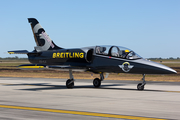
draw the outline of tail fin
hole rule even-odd
[[[28,18],[28,22],[32,25],[31,26],[34,36],[35,41],[37,45],[35,48],[35,49],[37,52],[49,50],[61,49],[63,48],[58,47],[50,38],[42,27],[39,23],[35,18]]]

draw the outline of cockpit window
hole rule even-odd
[[[119,51],[120,51],[118,47],[114,46],[113,48],[112,46],[111,52],[111,56],[118,57],[120,57]]]
[[[97,46],[96,49],[96,54],[98,54],[102,55],[115,57],[119,58],[128,59],[140,59],[141,57],[133,51],[127,48],[118,46]]]
[[[107,55],[108,57],[108,54],[110,47],[106,46],[97,46],[96,49],[96,53],[98,54]]]

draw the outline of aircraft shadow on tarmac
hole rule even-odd
[[[65,89],[69,89],[64,85],[50,85],[47,83],[40,83],[36,84],[38,83],[32,84],[26,84],[22,83],[24,84],[9,84],[5,86],[38,86],[42,88],[33,88],[21,89],[16,89],[19,90],[36,91],[47,90],[51,90],[60,89],[58,90]],[[126,86],[126,84],[109,84],[107,85],[102,85],[98,88],[96,88],[92,85],[84,85],[80,86],[82,85],[74,86],[73,90],[74,89],[88,88],[91,89],[101,89],[116,90],[125,90],[136,91],[140,91],[136,89],[136,85],[135,88],[111,88],[109,87],[116,86]],[[146,89],[142,91],[146,91],[159,92],[166,92],[168,91],[160,90],[154,90],[153,90]]]

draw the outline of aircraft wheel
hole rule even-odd
[[[74,86],[74,80],[72,80],[68,79],[66,82],[66,87],[69,88],[73,88]]]
[[[140,90],[144,90],[144,85],[141,84],[143,83],[139,83],[137,86],[137,89]]]
[[[100,87],[101,83],[101,80],[99,78],[95,78],[93,82],[94,87],[97,87],[95,88]]]

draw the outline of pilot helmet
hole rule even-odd
[[[129,53],[129,50],[125,50],[126,53]]]
[[[106,51],[106,47],[100,47],[100,51],[102,52]]]

